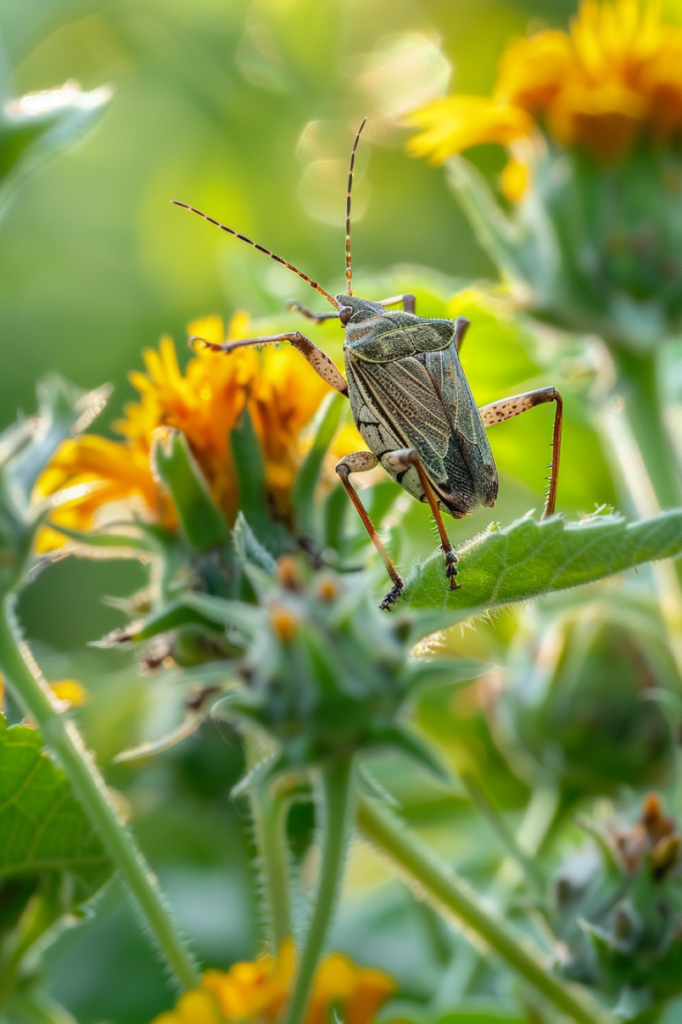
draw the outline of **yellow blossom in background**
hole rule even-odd
[[[85,706],[89,700],[89,695],[87,691],[79,681],[72,679],[65,679],[50,683],[50,688],[57,699],[67,704],[69,708],[79,708]]]
[[[439,162],[472,146],[491,142],[513,148],[514,166],[504,172],[501,184],[506,197],[516,202],[523,193],[523,177],[515,144],[522,140],[527,144],[540,139],[542,132],[566,148],[581,148],[603,164],[620,160],[636,143],[668,144],[682,140],[682,29],[664,21],[658,0],[583,0],[568,32],[549,29],[509,44],[501,59],[492,96],[448,96],[409,114],[408,122],[424,130],[407,144],[413,154]]]
[[[269,501],[275,515],[285,522],[290,510],[290,496],[296,473],[308,448],[302,433],[331,389],[291,346],[238,349],[229,356],[196,344],[196,353],[182,373],[171,338],[163,337],[157,350],[144,351],[145,372],[135,371],[129,376],[141,399],[126,406],[124,417],[113,426],[125,439],[117,442],[90,434],[65,442],[37,486],[41,498],[65,486],[84,482],[92,486],[89,494],[53,512],[52,523],[80,530],[89,529],[99,508],[123,500],[135,502],[145,515],[171,528],[175,525],[174,511],[164,492],[151,475],[149,457],[155,431],[165,426],[182,430],[210,488],[211,495],[231,523],[238,509],[238,487],[230,446],[230,434],[247,407],[264,454]],[[225,336],[221,317],[210,316],[189,324],[190,335],[221,343]],[[342,427],[331,447],[336,459],[363,444],[356,431]],[[227,336],[231,341],[254,335],[247,313],[235,314]],[[63,536],[48,527],[39,536],[39,549],[44,551],[63,544]]]
[[[79,681],[72,679],[65,679],[49,683],[50,688],[57,699],[67,705],[66,710],[73,708],[79,708],[85,706],[89,700],[89,693]],[[4,680],[2,675],[0,675],[0,711],[2,710],[4,702]]]
[[[283,943],[277,956],[265,956],[254,962],[237,963],[227,972],[209,970],[203,974],[200,988],[181,996],[174,1009],[157,1016],[152,1024],[221,1024],[226,1021],[247,1024],[275,1024],[284,1006],[292,982],[294,970],[294,949],[291,940]],[[337,1007],[345,1024],[370,1024],[381,1006],[395,990],[395,984],[389,976],[376,969],[359,967],[342,954],[330,954],[321,964],[317,972],[306,1017],[302,1024],[327,1024],[331,1008]]]

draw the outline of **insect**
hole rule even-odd
[[[301,332],[295,331],[219,344],[203,341],[211,349],[228,353],[240,347],[289,341],[328,384],[349,398],[355,423],[369,449],[344,456],[335,468],[394,584],[380,605],[388,610],[402,594],[404,583],[376,531],[349,476],[369,471],[379,464],[410,494],[429,505],[439,532],[449,590],[458,589],[456,554],[446,532],[442,511],[458,518],[495,504],[498,492],[498,475],[485,429],[544,403],[555,402],[551,471],[543,518],[554,514],[557,492],[563,405],[559,392],[551,386],[513,396],[477,408],[458,355],[470,321],[460,315],[455,321],[417,316],[414,295],[406,294],[371,302],[353,295],[350,228],[352,187],[356,150],[366,118],[357,132],[351,153],[346,206],[346,294],[332,295],[296,267],[264,247],[191,206],[178,201],[172,201],[259,250],[302,278],[334,307],[334,312],[314,313],[295,301],[286,304],[314,324],[337,317],[344,330],[345,379],[330,357]]]

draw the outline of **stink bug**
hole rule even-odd
[[[351,154],[346,207],[346,265],[347,293],[333,296],[300,270],[264,247],[187,204],[173,201],[266,254],[298,275],[327,299],[336,311],[316,314],[293,301],[287,305],[314,323],[337,317],[344,329],[345,379],[329,356],[299,331],[218,344],[204,341],[211,349],[228,353],[240,347],[289,341],[328,384],[350,399],[353,418],[369,449],[348,455],[339,461],[335,468],[370,537],[383,560],[393,585],[380,607],[388,610],[403,591],[403,582],[350,480],[350,474],[372,470],[378,463],[413,496],[429,504],[438,529],[445,560],[445,574],[451,590],[457,589],[457,559],[443,522],[442,510],[458,519],[477,510],[478,506],[493,507],[498,494],[498,476],[485,428],[508,419],[546,402],[556,402],[552,447],[551,473],[543,517],[552,515],[556,504],[563,406],[558,390],[548,387],[506,398],[478,409],[458,357],[469,321],[463,317],[452,320],[419,317],[415,311],[415,296],[407,294],[372,302],[353,296],[350,235],[351,194],[356,150],[366,118],[357,132]],[[387,309],[401,303],[403,310]]]

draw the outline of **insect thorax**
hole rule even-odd
[[[385,363],[422,353],[441,351],[451,346],[456,330],[456,323],[450,320],[424,318],[402,310],[387,310],[378,303],[347,296],[339,295],[337,300],[345,307],[354,310],[345,327],[345,348],[350,350],[358,359],[370,362]]]

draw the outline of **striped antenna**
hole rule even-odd
[[[348,181],[346,218],[346,267],[347,291],[349,296],[353,296],[352,283],[351,246],[351,237],[350,233],[351,221],[351,198],[354,170],[355,155],[359,139],[368,118],[364,118],[357,132],[351,154]]]
[[[188,210],[199,216],[224,231],[247,243],[256,249],[284,266],[296,274],[326,298],[335,308],[339,308],[340,303],[316,282],[292,264],[282,258],[266,248],[218,221],[199,210],[183,202],[171,200],[173,204]]]

